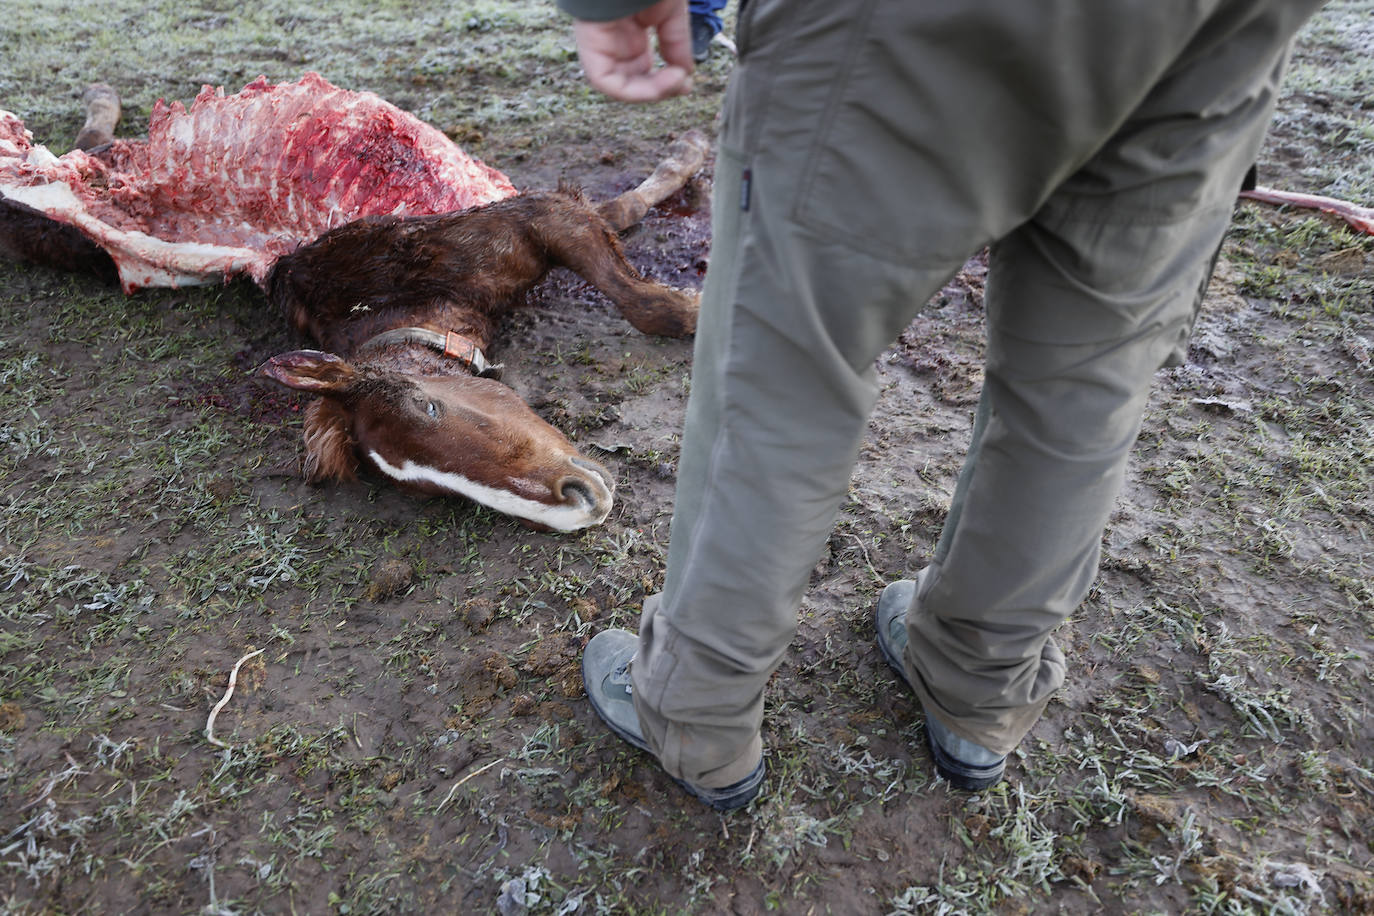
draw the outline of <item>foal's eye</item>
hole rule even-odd
[[[440,411],[438,405],[433,401],[428,401],[425,407],[426,413],[433,419],[438,419]]]

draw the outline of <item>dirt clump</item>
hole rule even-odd
[[[26,715],[18,704],[14,702],[2,702],[0,706],[0,732],[16,732],[23,729],[27,720]]]
[[[389,558],[378,563],[372,572],[371,577],[364,590],[364,597],[371,601],[380,602],[398,597],[411,587],[417,577],[412,564],[402,559]]]

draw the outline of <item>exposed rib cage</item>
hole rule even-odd
[[[330,229],[372,214],[420,215],[460,210],[510,197],[516,191],[504,174],[465,154],[442,133],[371,93],[341,90],[313,72],[294,83],[273,85],[261,77],[234,95],[206,86],[187,110],[181,103],[156,103],[146,140],[119,140],[95,157],[76,150],[59,158],[32,144],[17,117],[0,112],[0,194],[76,226],[109,252],[118,266],[124,290],[219,281],[244,271],[261,283],[276,259]]]

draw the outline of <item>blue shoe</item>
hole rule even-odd
[[[984,790],[1002,780],[1007,758],[955,734],[927,711],[925,718],[925,735],[938,774],[957,788],[972,791]],[[890,666],[895,669],[910,686],[903,660],[908,640],[905,615],[912,602],[918,583],[912,580],[900,580],[889,584],[881,595],[875,615],[875,625],[879,647]]]
[[[597,634],[586,646],[582,661],[582,673],[588,698],[597,714],[616,735],[637,748],[653,754],[643,734],[633,702],[630,667],[638,647],[638,637],[626,630],[612,629]],[[764,777],[764,765],[762,757],[754,770],[737,783],[721,788],[700,787],[670,776],[685,791],[719,812],[728,812],[744,806],[758,795]]]

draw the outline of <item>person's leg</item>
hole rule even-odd
[[[741,163],[723,149],[716,183],[712,262],[697,335],[664,592],[645,601],[638,663],[634,668],[635,701],[653,747],[669,773],[699,785],[724,786],[744,777],[759,763],[763,687],[791,637],[802,590],[833,525],[875,396],[870,366],[882,346],[856,339],[847,307],[856,299],[883,302],[887,316],[907,314],[908,289],[924,300],[946,280],[960,262],[918,271],[873,261],[841,288],[818,265],[863,260],[863,256],[832,243],[794,237],[794,226],[775,233],[756,225],[743,230],[739,223],[768,220],[739,210]],[[894,326],[871,333],[874,341],[894,336],[905,320],[891,317]]]
[[[723,28],[722,14],[729,0],[689,0],[689,10],[694,59],[699,63],[708,58],[712,40]]]
[[[1245,13],[1243,4],[1230,4],[1215,15],[1167,74],[1092,160],[1061,185],[1034,218],[993,247],[986,297],[989,332],[988,367],[975,435],[944,532],[907,615],[906,672],[930,717],[956,736],[1000,755],[1015,747],[1064,678],[1065,664],[1049,633],[1080,603],[1097,571],[1101,535],[1122,480],[1155,371],[1181,357],[1246,168],[1252,163],[1270,117],[1286,44],[1303,17],[1294,7]]]

